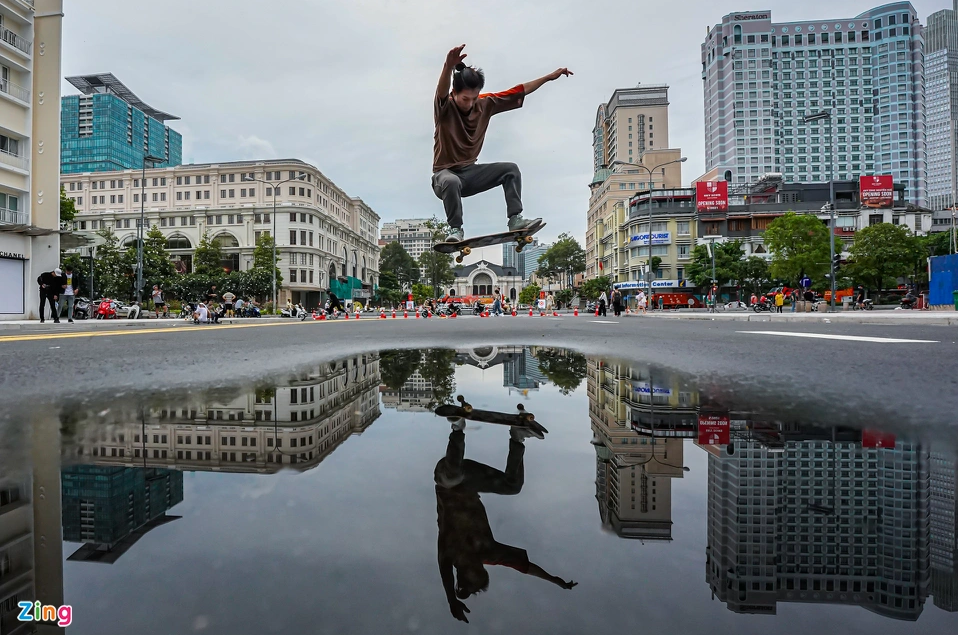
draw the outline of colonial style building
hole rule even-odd
[[[454,269],[456,277],[454,286],[447,290],[451,295],[462,296],[491,296],[497,287],[505,297],[515,302],[525,285],[525,282],[516,269],[511,267],[505,267],[482,260],[473,264]]]
[[[297,159],[180,165],[166,168],[62,175],[62,183],[68,196],[75,201],[78,213],[74,223],[75,231],[92,233],[107,228],[115,232],[122,245],[135,245],[140,214],[144,214],[146,227],[156,226],[168,237],[167,248],[183,273],[191,270],[194,250],[206,231],[223,250],[225,269],[245,270],[252,266],[253,250],[260,237],[275,232],[284,282],[279,298],[281,305],[289,298],[306,306],[319,305],[329,287],[341,298],[369,298],[378,284],[379,238],[379,216],[362,199],[348,196],[317,168]]]

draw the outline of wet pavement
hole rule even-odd
[[[958,431],[946,426],[923,427],[843,415],[838,426],[818,409],[809,414],[791,398],[746,401],[733,383],[701,380],[663,366],[544,347],[512,347],[474,349],[378,351],[291,370],[279,381],[187,391],[165,390],[59,402],[55,399],[0,415],[0,635],[38,624],[18,621],[19,601],[71,606],[69,633],[574,633],[650,631],[672,633],[938,633],[958,629],[958,556],[955,495]]]

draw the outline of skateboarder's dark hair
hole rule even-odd
[[[464,90],[481,90],[484,86],[484,74],[482,69],[467,66],[461,62],[455,66],[455,72],[453,78],[453,91],[460,92]]]

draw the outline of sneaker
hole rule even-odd
[[[519,426],[510,426],[510,438],[515,441],[522,443],[525,439],[534,437],[542,439],[545,436],[541,436],[527,427]]]
[[[71,317],[71,319],[68,319],[69,324],[70,323],[74,323],[74,321]]]
[[[515,231],[525,229],[541,222],[541,218],[531,219],[526,219],[520,214],[509,217],[508,226],[509,231]]]
[[[464,238],[464,232],[462,228],[451,228],[446,238],[446,242],[461,242]]]
[[[461,417],[447,417],[447,420],[451,423],[451,427],[452,431],[461,431],[465,429],[466,423],[465,419]]]

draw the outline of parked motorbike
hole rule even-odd
[[[485,309],[484,305],[478,300],[473,307],[473,315],[480,316],[484,313]]]
[[[874,307],[872,299],[864,299],[861,303],[855,302],[853,304],[853,310],[873,310]]]
[[[96,319],[118,319],[116,303],[115,301],[108,299],[104,299],[98,305],[95,316]]]
[[[77,297],[75,301],[74,310],[74,319],[89,319],[91,311],[91,302],[88,298],[82,297]]]

